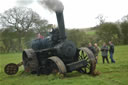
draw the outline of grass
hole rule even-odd
[[[66,78],[65,76],[62,80],[58,75],[50,74],[52,75],[44,75],[38,76],[27,73],[23,73],[23,67],[20,67],[19,71],[16,75],[10,76],[5,74],[4,71],[4,66],[7,64],[12,62],[17,63],[21,61],[21,53],[16,53],[4,54],[0,54],[0,85],[127,85],[128,83],[128,45],[124,45],[126,46],[116,46],[115,50],[116,49],[114,57],[116,61],[116,63],[114,64],[106,64],[108,63],[102,64],[102,59],[100,55],[99,54],[99,58],[96,70],[100,71],[102,73],[98,76],[94,77],[89,75],[83,74],[76,72],[75,71],[71,73],[67,73]]]
[[[95,35],[96,31],[97,30],[88,30],[85,32],[89,35]]]

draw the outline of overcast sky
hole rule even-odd
[[[106,21],[109,21],[114,22],[120,19],[124,16],[128,14],[128,0],[59,0],[63,3],[64,7],[64,14],[65,24],[66,28],[86,28],[95,26],[99,23],[97,19],[95,18],[99,15],[103,15],[106,19]],[[12,8],[16,6],[25,6],[31,8],[39,14],[42,18],[43,19],[47,19],[51,24],[55,24],[57,23],[55,13],[53,12],[51,12],[40,5],[37,1],[38,0],[1,0],[0,5],[0,13],[5,12],[3,11],[10,9],[8,8]]]

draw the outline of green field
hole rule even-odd
[[[89,35],[94,35],[96,32],[96,30],[89,30],[85,32]]]
[[[128,45],[124,45],[126,46],[116,46],[115,51],[115,55],[114,55],[116,62],[115,64],[110,64],[104,63],[106,64],[102,64],[102,59],[100,55],[99,58],[96,70],[100,71],[102,73],[98,76],[92,76],[84,74],[83,74],[76,72],[69,73],[63,78],[59,78],[59,76],[57,75],[53,75],[53,74],[46,76],[48,75],[43,75],[39,76],[33,75],[27,73],[23,73],[23,67],[21,67],[19,71],[16,75],[10,76],[6,75],[3,70],[5,65],[11,62],[17,63],[21,61],[21,53],[16,53],[4,54],[0,54],[0,85],[128,85]]]

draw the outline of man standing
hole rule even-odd
[[[96,52],[95,49],[91,43],[88,44],[88,49],[90,49],[94,55],[94,57]]]
[[[108,56],[108,48],[106,44],[107,43],[104,43],[101,49],[102,55],[103,65],[106,58],[107,63],[109,63]]]
[[[96,53],[95,51],[96,63],[98,62],[98,56],[100,49],[97,44],[96,42],[94,45],[94,46]]]
[[[110,46],[109,50],[111,62],[114,63],[115,63],[115,60],[113,58],[114,50],[114,46],[112,42],[110,40],[109,42],[109,46]]]

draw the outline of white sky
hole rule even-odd
[[[109,21],[114,22],[120,19],[124,16],[128,14],[128,0],[61,0],[64,6],[64,14],[65,24],[66,28],[85,28],[92,27],[98,24],[99,23],[97,19],[95,18],[99,15],[102,15],[106,17],[106,21]],[[55,24],[57,23],[55,13],[52,13],[48,11],[48,10],[44,8],[34,0],[33,0],[34,2],[30,4],[27,5],[27,7],[31,8],[39,14],[43,19],[47,19],[51,24]],[[5,12],[3,11],[10,9],[8,8],[12,8],[16,6],[20,6],[15,2],[18,0],[1,0],[0,5],[0,13]],[[27,1],[28,0],[23,0],[23,1]],[[32,0],[29,0],[30,1]]]

